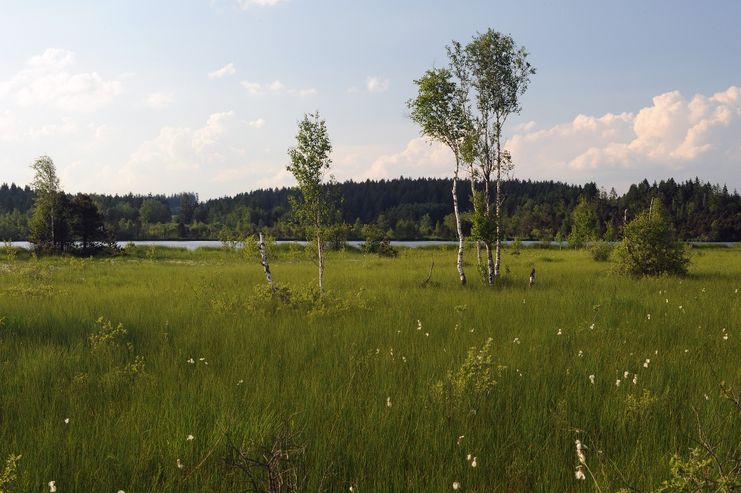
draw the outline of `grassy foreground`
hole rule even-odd
[[[42,492],[53,479],[59,492],[249,492],[248,474],[224,461],[236,447],[257,460],[288,429],[293,436],[289,461],[306,491],[451,491],[457,481],[461,491],[613,491],[623,488],[649,492],[670,476],[669,458],[697,446],[698,426],[717,449],[726,452],[741,444],[738,410],[718,392],[721,380],[737,389],[741,381],[740,344],[741,249],[696,249],[688,278],[629,279],[611,274],[611,264],[594,262],[586,252],[526,249],[518,256],[505,252],[504,265],[510,270],[501,286],[490,290],[479,283],[468,252],[469,287],[457,286],[452,250],[406,250],[396,259],[382,259],[349,252],[331,253],[327,265],[328,306],[307,316],[308,301],[295,308],[269,302],[257,293],[265,283],[258,260],[219,251],[148,250],[142,258],[9,260],[0,263],[0,469],[10,454],[22,454],[11,492]],[[271,264],[275,279],[305,298],[316,274],[314,264],[281,251]],[[587,481],[575,480],[577,438],[587,446]],[[470,347],[480,350],[491,337],[490,350],[464,365]],[[533,264],[539,276],[535,288],[527,289],[527,277]],[[431,284],[421,287],[434,260]]]

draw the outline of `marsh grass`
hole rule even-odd
[[[453,256],[448,248],[401,249],[397,259],[366,256],[350,250],[329,253],[325,283],[337,301],[360,297],[363,303],[349,302],[308,315],[307,302],[272,310],[256,301],[255,290],[265,283],[259,262],[233,251],[191,251],[155,248],[104,259],[31,258],[23,252],[0,263],[0,459],[19,454],[13,491],[44,491],[53,479],[60,491],[194,492],[246,490],[246,475],[225,463],[229,443],[270,447],[289,418],[299,430],[307,490],[347,491],[351,485],[358,491],[449,491],[456,480],[464,491],[574,491],[594,488],[589,481],[575,481],[574,439],[587,445],[587,463],[603,492],[628,487],[648,492],[669,476],[672,455],[686,456],[696,444],[697,422],[691,406],[696,408],[709,437],[724,450],[741,444],[737,410],[718,394],[721,381],[739,387],[741,254],[738,248],[702,249],[686,277],[630,278],[613,275],[611,262],[594,262],[586,251],[523,248],[518,256],[505,250],[506,279],[491,290],[473,279],[465,289],[457,285]],[[289,248],[276,250],[270,261],[275,280],[297,293],[311,291],[317,267]],[[440,399],[434,388],[450,376],[475,379],[480,365],[466,359],[486,348],[487,392]],[[532,265],[538,269],[538,283],[530,290],[526,282]],[[433,283],[420,287],[434,261]],[[468,250],[467,269],[473,273],[475,252]],[[466,380],[460,389],[477,388],[477,382]],[[108,336],[101,349],[90,343]],[[478,458],[473,468],[467,454]]]

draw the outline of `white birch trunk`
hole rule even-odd
[[[459,241],[457,257],[457,268],[461,285],[466,285],[466,278],[463,267],[464,245],[464,238],[462,230],[461,220],[459,210],[457,193],[458,167],[457,163],[453,180],[452,191],[454,214],[456,223],[456,227]]]
[[[480,240],[476,240],[477,267],[480,269],[482,261],[481,247],[481,243]],[[473,198],[473,196],[475,192],[475,182],[473,176],[473,171],[471,171],[472,176],[471,177],[470,181],[471,187],[471,194]]]
[[[266,279],[272,291],[274,291],[274,287],[272,277],[270,270],[266,247],[263,233],[259,233],[259,241],[258,245],[261,258],[261,263],[264,269],[265,273]]]
[[[496,195],[496,206],[495,210],[496,218],[496,243],[495,247],[496,251],[495,258],[494,271],[493,275],[495,279],[499,277],[500,273],[501,257],[501,219],[500,215],[501,213],[501,166],[498,166],[497,172]]]
[[[324,260],[322,246],[321,236],[317,233],[317,249],[318,253],[319,275],[319,286],[320,294],[323,294],[323,287],[324,265]]]

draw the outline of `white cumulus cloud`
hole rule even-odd
[[[218,69],[213,71],[208,74],[208,79],[211,80],[221,79],[221,78],[235,74],[236,70],[233,63],[228,63],[228,64]]]
[[[384,92],[388,90],[390,86],[390,80],[386,79],[376,76],[370,76],[367,78],[366,85],[368,92]]]
[[[277,79],[269,83],[262,83],[247,81],[241,81],[240,83],[250,95],[262,95],[271,94],[275,95],[282,94],[304,96],[316,95],[317,91],[312,88],[306,88],[298,89],[290,88]]]
[[[609,182],[605,177],[616,177],[620,174],[625,183],[647,177],[656,179],[671,176],[682,178],[697,176],[710,180],[725,181],[729,174],[738,173],[741,167],[741,154],[738,147],[738,137],[741,133],[741,88],[733,86],[709,96],[698,94],[687,99],[677,90],[654,96],[651,103],[636,113],[607,114],[600,116],[577,115],[572,121],[545,129],[528,131],[525,127],[505,144],[511,152],[520,176],[562,179],[577,181],[593,180]]]
[[[145,104],[151,108],[159,110],[168,106],[174,102],[175,98],[173,93],[167,92],[156,92],[148,95],[145,100]]]
[[[63,111],[80,112],[91,112],[103,107],[110,103],[115,97],[123,92],[123,84],[118,80],[106,80],[96,72],[73,72],[72,68],[76,65],[75,54],[67,50],[50,48],[40,55],[33,56],[26,62],[25,66],[10,79],[5,81],[0,81],[0,99],[11,99],[20,107],[41,106],[49,106]]]
[[[247,122],[249,126],[255,128],[263,128],[266,122],[263,118],[258,118],[258,119]]]

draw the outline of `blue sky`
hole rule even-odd
[[[506,132],[517,178],[552,179],[578,183],[589,181],[620,190],[636,180],[697,177],[741,189],[741,37],[737,25],[741,17],[741,2],[639,1],[506,2],[461,0],[399,1],[245,0],[133,1],[5,1],[0,11],[0,182],[29,183],[29,164],[41,153],[54,158],[65,190],[112,193],[197,191],[203,199],[263,187],[293,184],[285,166],[298,119],[306,112],[319,110],[326,119],[335,150],[333,171],[338,179],[392,178],[399,176],[449,176],[452,158],[447,150],[425,142],[408,118],[404,102],[415,94],[412,81],[433,65],[446,65],[445,46],[453,39],[463,41],[490,27],[509,34],[527,48],[538,71],[523,99],[523,113],[511,120]]]

